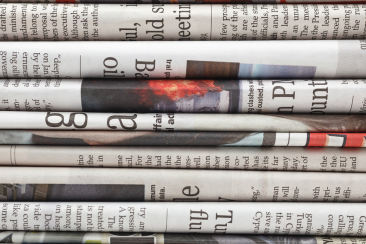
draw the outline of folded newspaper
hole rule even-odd
[[[200,41],[180,42],[173,41],[161,42],[148,41],[144,42],[13,42],[5,42],[1,44],[0,55],[2,62],[0,77],[5,78],[122,78],[209,79],[313,79],[317,78],[336,79],[362,79],[366,77],[366,40],[284,40],[282,41],[265,42],[251,41],[245,42],[229,41],[225,42],[219,41],[202,42]]]
[[[361,244],[365,241],[365,237],[335,236],[296,236],[274,235],[257,235],[201,234],[195,234],[183,233],[179,234],[167,233],[148,233],[144,232],[138,233],[96,232],[36,232],[14,231],[9,231],[0,232],[0,243],[34,244],[47,243],[70,244],[85,244],[89,243],[110,244],[325,244],[329,243],[336,244]]]
[[[361,149],[345,148],[341,149],[335,148],[309,148],[297,147],[290,150],[280,147],[275,148],[271,147],[249,147],[245,148],[233,147],[223,147],[219,148],[211,147],[115,147],[55,146],[23,146],[7,145],[5,146],[0,146],[0,165],[27,166],[50,166],[105,167],[139,168],[212,169],[230,169],[241,170],[318,171],[366,172],[366,160],[365,149]]]
[[[281,114],[266,115],[262,114],[212,114],[154,113],[116,113],[60,112],[34,112],[2,111],[0,114],[0,129],[24,129],[47,130],[81,130],[148,131],[212,131],[273,132],[301,132],[364,133],[366,130],[366,115],[359,114],[355,115]]]
[[[192,80],[110,79],[2,79],[0,83],[0,93],[1,99],[0,110],[7,111],[35,111],[78,112],[138,112],[142,113],[155,112],[226,113],[305,113],[318,114],[341,113],[366,113],[366,80],[250,80]]]
[[[113,232],[150,232],[183,233],[247,234],[313,235],[356,236],[362,236],[366,234],[365,226],[364,204],[360,203],[347,204],[337,203],[237,203],[233,202],[219,203],[156,203],[122,202],[111,203],[103,202],[47,202],[18,202],[10,203],[2,202],[2,230],[51,231],[78,231]]]
[[[78,202],[83,201],[111,201],[115,202],[130,201],[203,201],[220,202],[224,201],[263,202],[299,201],[330,202],[366,202],[366,191],[364,185],[366,174],[362,173],[314,172],[285,172],[263,171],[183,169],[139,169],[126,168],[122,169],[108,168],[62,167],[11,167],[1,166],[0,201],[50,201],[55,202],[74,201]],[[80,158],[79,162],[83,160],[93,160],[96,164],[103,161],[105,157],[96,155],[97,157]],[[172,165],[186,164],[178,157],[169,159]],[[225,159],[217,157],[211,160],[215,163]]]
[[[229,1],[216,1],[221,4],[190,4],[196,1],[178,0],[187,4],[177,4],[165,5],[150,1],[152,4],[97,4],[91,5],[88,1],[83,4],[25,4],[17,3],[0,5],[2,25],[0,27],[0,40],[5,41],[118,41],[126,40],[131,41],[160,41],[169,40],[174,41],[203,40],[287,40],[306,39],[310,40],[343,39],[366,39],[366,34],[364,17],[365,5],[354,1],[344,5],[328,4],[315,5],[271,4],[267,5],[245,4],[222,4]],[[126,2],[126,0],[121,0],[118,2]],[[105,2],[95,0],[93,2]],[[9,2],[5,0],[1,2]]]
[[[273,147],[282,146],[331,147],[366,147],[366,133],[284,133],[262,132],[165,132],[163,131],[158,133],[143,131],[74,131],[28,130],[0,130],[0,144],[31,145],[57,145],[102,146],[202,146],[268,146]]]

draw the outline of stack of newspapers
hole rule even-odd
[[[366,244],[366,152],[366,76],[366,0],[252,0],[160,0],[2,0],[0,4],[0,213],[0,243],[111,244]]]

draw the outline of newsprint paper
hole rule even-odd
[[[140,201],[177,202],[182,201],[195,202],[199,201],[210,202],[236,201],[245,202],[366,202],[365,173],[313,172],[248,171],[234,170],[166,169],[117,168],[59,167],[14,167],[1,166],[0,201],[50,201],[55,202],[74,201],[78,202],[83,201],[93,202],[98,201],[109,202]],[[178,163],[182,159],[174,158],[172,164]],[[348,205],[345,209],[354,209]],[[104,159],[101,157],[95,161]]]
[[[21,42],[5,42],[1,44],[0,55],[2,66],[0,77],[5,78],[124,78],[216,79],[287,79],[291,78],[304,79],[326,78],[331,79],[362,79],[366,77],[366,40],[285,40],[272,42],[252,41],[245,42],[229,41],[225,42],[219,41],[204,42],[200,41],[180,42],[173,41],[161,42],[148,41],[144,42]]]
[[[307,235],[362,236],[366,235],[365,224],[365,208],[363,203],[239,203],[232,202],[218,203],[154,203],[132,202],[118,202],[114,203],[100,202],[16,202],[12,203],[2,202],[2,230],[55,231],[87,231],[110,232],[154,232],[179,233],[254,234]]]
[[[271,4],[255,5],[247,4],[173,4],[169,5],[157,4],[56,4],[4,4],[0,5],[1,24],[0,29],[0,41],[126,41],[160,41],[169,40],[174,41],[205,40],[289,40],[366,39],[366,25],[365,16],[366,4],[324,4],[318,5]]]
[[[2,79],[0,83],[0,110],[7,111],[35,111],[78,112],[135,112],[144,113],[159,112],[172,113],[176,112],[199,113],[309,113],[314,114],[337,113],[366,113],[366,80],[251,80],[185,80],[119,79]]]
[[[167,233],[149,233],[143,232],[139,233],[97,232],[36,232],[14,231],[8,230],[0,233],[0,243],[29,244],[51,243],[68,244],[84,244],[88,243],[111,244],[172,244],[325,244],[329,243],[336,244],[362,244],[366,241],[364,237],[338,236],[309,236],[267,235],[249,235],[211,234],[183,233],[179,234]]]
[[[274,114],[270,115],[258,114],[214,114],[152,113],[141,114],[137,113],[99,113],[77,112],[68,113],[66,112],[34,112],[2,111],[0,114],[0,129],[24,129],[47,130],[81,130],[146,131],[228,131],[256,132],[258,131],[265,132],[325,132],[340,133],[344,132],[353,133],[362,133],[366,131],[366,115],[336,115],[290,114]]]
[[[16,146],[7,145],[5,146],[0,146],[0,165],[27,166],[50,166],[105,167],[140,168],[162,168],[185,169],[226,169],[245,170],[324,171],[359,172],[366,172],[366,156],[365,149],[337,148],[311,148],[297,147],[289,150],[281,147],[248,147],[244,148],[236,147],[223,147],[219,148],[211,147],[117,147],[110,146],[106,147],[60,146]]]
[[[297,147],[366,147],[366,133],[286,133],[264,132],[195,132],[184,131],[178,132],[161,131],[157,133],[149,131],[66,131],[44,130],[0,130],[0,145],[7,145],[11,144],[18,145],[63,145],[86,146],[227,146],[231,147],[238,146],[247,146],[284,147],[286,146]]]

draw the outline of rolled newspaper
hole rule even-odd
[[[362,39],[366,38],[364,15],[366,8],[364,1],[341,1],[350,4],[326,4],[316,5],[300,4],[266,4],[260,5],[252,4],[226,4],[230,1],[215,1],[222,4],[188,4],[208,2],[204,0],[200,1],[178,0],[183,4],[159,5],[150,0],[142,1],[155,4],[90,4],[90,2],[112,2],[112,0],[79,1],[86,4],[69,4],[73,1],[66,0],[68,4],[35,4],[5,3],[0,6],[1,19],[0,32],[0,40],[5,41],[120,41],[124,40],[135,41],[155,41],[222,40],[290,40]],[[124,2],[133,2],[133,0],[114,0],[113,3]],[[37,2],[34,0],[28,0],[28,2]],[[163,2],[170,2],[165,0],[159,0]],[[7,0],[1,2],[13,2]]]
[[[188,42],[169,41],[165,42],[66,42],[5,42],[1,44],[0,55],[2,62],[2,68],[0,78],[141,78],[188,79],[314,79],[318,78],[333,79],[362,79],[366,77],[366,40],[285,40],[272,42],[238,42],[234,41],[226,42],[215,41],[207,42],[194,41]]]
[[[2,229],[49,231],[80,231],[119,232],[138,232],[185,233],[245,234],[270,234],[293,235],[307,235],[362,236],[366,234],[365,226],[364,204],[358,203],[351,204],[333,203],[237,203],[233,202],[217,203],[154,203],[120,202],[111,203],[103,202],[47,202],[18,202],[10,203],[2,202]]]
[[[99,232],[36,232],[14,231],[4,231],[0,233],[0,243],[36,244],[45,243],[72,244],[101,243],[99,244],[131,244],[135,243],[144,244],[225,244],[229,243],[232,244],[287,244],[324,244],[328,243],[337,244],[361,244],[365,241],[365,237],[350,237],[344,236],[340,237],[334,236],[296,236],[274,235],[257,235],[201,234],[196,234],[182,233],[178,234],[166,233],[148,233],[144,232],[138,233],[133,233]]]
[[[340,113],[366,113],[366,80],[151,80],[131,79],[127,80],[117,79],[4,79],[0,81],[0,93],[1,99],[0,110],[7,111],[35,111],[78,112],[138,112],[143,113],[160,112],[217,113],[304,113],[317,114]]]
[[[0,129],[25,129],[48,130],[80,130],[145,131],[230,131],[252,132],[254,131],[269,132],[301,132],[362,133],[366,131],[366,115],[324,115],[302,114],[274,114],[270,115],[258,114],[214,114],[150,113],[143,114],[133,113],[99,113],[77,112],[68,113],[66,112],[34,112],[2,111],[0,114]]]
[[[11,167],[2,166],[1,170],[0,201],[50,201],[55,202],[74,201],[78,202],[83,201],[111,201],[115,202],[130,201],[211,201],[274,202],[288,201],[295,202],[366,202],[366,194],[364,185],[366,173],[311,172],[288,172],[225,170],[155,169],[138,169],[126,168],[122,169],[108,168],[56,167]],[[104,161],[104,155],[91,155],[86,159],[79,158],[79,162],[92,161],[96,164]],[[182,157],[164,159],[174,165],[185,164]],[[206,158],[214,162],[226,160],[222,157]],[[202,161],[202,168],[205,168],[205,157]],[[306,161],[304,157],[298,159]]]

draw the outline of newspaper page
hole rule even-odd
[[[344,132],[353,133],[362,133],[366,131],[366,115],[336,115],[290,114],[274,114],[270,115],[258,114],[214,114],[152,113],[141,114],[137,113],[111,113],[65,112],[36,112],[0,111],[0,129],[24,129],[47,130],[89,130],[154,131],[213,131],[274,132],[323,132],[340,133]]]
[[[129,244],[133,243],[148,244],[226,244],[301,244],[325,244],[329,243],[336,244],[362,244],[366,241],[364,237],[336,236],[308,236],[262,235],[245,235],[195,234],[183,233],[179,234],[169,233],[145,233],[147,232],[134,233],[98,232],[31,232],[6,230],[0,233],[0,243],[29,244],[51,243],[68,244],[85,244],[89,243],[112,244]]]
[[[364,204],[360,203],[253,203],[237,203],[233,202],[219,203],[158,203],[124,202],[109,203],[105,202],[61,202],[19,202],[9,203],[3,202],[2,207],[2,230],[71,231],[126,232],[135,232],[139,231],[148,232],[183,233],[247,234],[311,235],[358,236],[364,236],[366,232],[364,225]]]
[[[362,79],[366,77],[366,40],[285,40],[283,41],[269,42],[257,41],[239,42],[233,41],[227,42],[217,41],[203,42],[199,41],[181,42],[172,41],[162,42],[147,41],[143,42],[39,42],[3,42],[0,49],[0,55],[2,66],[0,78],[121,78],[210,79],[310,79]]]
[[[170,202],[187,201],[221,202],[226,201],[257,202],[366,202],[365,173],[313,172],[248,171],[238,170],[162,169],[122,168],[54,167],[23,167],[1,166],[0,201],[50,201],[55,202],[74,201],[78,202],[82,201],[91,202],[99,201],[108,202],[139,201],[166,201]],[[182,163],[182,158],[171,158],[172,164]],[[103,156],[92,159],[96,162],[103,160]]]
[[[365,18],[366,4],[357,3],[340,5],[332,4],[311,5],[307,4],[300,5],[290,4],[265,4],[261,5],[243,4],[174,4],[168,5],[158,4],[36,4],[0,4],[1,17],[0,40],[7,41],[144,41],[215,40],[316,40],[353,39],[366,39],[366,23]]]
[[[169,113],[181,112],[196,113],[307,113],[316,114],[339,113],[366,113],[366,80],[251,80],[157,80],[87,79],[2,79],[0,83],[0,93],[1,99],[0,110],[7,111],[35,111],[78,112],[125,112],[156,113],[162,112]],[[67,99],[64,94],[68,94]]]
[[[55,146],[40,146],[4,145],[0,147],[0,165],[11,166],[47,166],[106,167],[137,168],[198,169],[216,169],[254,170],[303,171],[323,171],[360,172],[366,172],[366,166],[364,162],[366,161],[365,149],[340,148],[309,148],[297,147],[290,150],[280,147],[249,147],[245,148],[235,147],[168,147],[164,148],[158,147],[115,147]]]
[[[86,146],[187,146],[227,146],[232,147],[237,146],[241,147],[244,146],[283,147],[289,146],[294,147],[366,147],[366,133],[285,133],[263,132],[189,132],[185,131],[181,132],[166,132],[162,131],[158,133],[146,131],[61,131],[39,130],[0,130],[0,145],[63,145]]]

